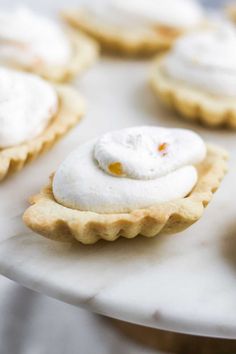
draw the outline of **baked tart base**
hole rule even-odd
[[[57,113],[53,118],[45,130],[37,137],[27,142],[12,147],[0,149],[0,181],[2,180],[11,174],[22,169],[24,165],[33,160],[39,155],[48,150],[78,122],[84,113],[85,109],[84,101],[74,88],[63,85],[56,85],[55,87],[58,94],[59,102],[59,108]]]
[[[74,30],[71,28],[67,28],[66,31],[67,35],[72,47],[72,56],[70,61],[67,65],[63,66],[49,66],[39,63],[38,66],[28,67],[24,67],[16,63],[13,63],[10,65],[16,69],[31,72],[40,76],[47,80],[52,81],[58,83],[62,83],[67,82],[71,80],[81,73],[96,61],[99,55],[99,46],[95,41],[84,34]]]
[[[153,54],[160,50],[169,49],[175,40],[183,32],[179,30],[175,30],[164,27],[158,27],[155,29],[146,29],[141,31],[133,30],[121,29],[111,25],[106,25],[99,20],[98,21],[87,12],[83,10],[64,10],[61,15],[64,20],[72,27],[81,30],[97,40],[101,45],[103,49],[117,53],[133,56],[145,56]]]
[[[160,233],[176,233],[182,231],[187,228],[195,222],[202,216],[204,209],[212,199],[214,193],[218,188],[227,170],[227,153],[219,148],[212,146],[208,146],[207,157],[198,167],[199,178],[197,184],[191,193],[187,197],[170,202],[164,203],[157,206],[144,209],[135,210],[129,213],[109,214],[102,214],[91,212],[75,210],[65,207],[55,201],[52,191],[52,178],[49,185],[38,194],[30,199],[31,205],[24,214],[23,219],[26,225],[34,231],[52,240],[65,241],[70,241],[74,238],[79,241],[85,244],[92,244],[101,239],[109,241],[113,241],[121,236],[127,238],[133,238],[139,235],[149,237],[153,237]]]
[[[165,103],[172,108],[173,108],[184,117],[189,120],[199,122],[209,127],[221,127],[223,126],[236,129],[236,98],[221,97],[209,94],[199,89],[190,86],[169,77],[164,71],[162,64],[164,57],[158,58],[155,63],[151,79],[151,86],[158,97]]]

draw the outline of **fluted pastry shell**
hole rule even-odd
[[[150,82],[155,94],[165,103],[170,107],[174,109],[184,117],[189,120],[199,122],[209,127],[220,127],[224,126],[236,129],[236,97],[234,98],[223,96],[218,96],[210,94],[198,88],[193,87],[182,82],[171,78],[164,71],[162,63],[165,59],[165,55],[156,59],[153,69]]]
[[[39,155],[48,150],[61,138],[79,121],[84,113],[85,109],[84,101],[74,88],[64,85],[54,85],[58,95],[59,103],[58,111],[52,119],[45,130],[37,137],[24,143],[11,147],[0,149],[0,181],[2,180],[11,174],[22,169],[24,165],[38,157]]]
[[[98,41],[104,49],[110,51],[132,56],[145,56],[153,54],[161,50],[165,50],[171,47],[176,38],[183,33],[183,30],[176,29],[172,29],[161,26],[154,28],[148,28],[144,30],[136,31],[132,29],[117,29],[117,27],[97,21],[85,10],[64,10],[61,14],[63,19],[74,28],[81,30],[89,35]]]
[[[118,237],[133,238],[140,234],[147,237],[153,237],[160,233],[174,233],[179,232],[187,228],[195,222],[202,216],[204,209],[211,200],[227,170],[227,153],[223,150],[214,146],[208,146],[206,159],[198,166],[199,177],[196,186],[188,196],[171,202],[162,203],[157,206],[144,209],[135,210],[129,213],[100,214],[95,212],[81,211],[65,207],[55,201],[52,191],[52,177],[48,186],[42,189],[40,193],[30,199],[31,205],[24,214],[23,219],[26,225],[34,231],[50,239],[61,241],[70,241],[74,238],[79,241],[85,244],[92,244],[101,239],[109,241],[115,241]]]
[[[36,66],[23,67],[23,66],[17,63],[8,64],[18,70],[28,71],[38,75],[42,77],[47,80],[52,81],[56,83],[63,83],[67,82],[71,80],[81,73],[96,61],[99,55],[99,46],[96,41],[90,38],[83,33],[72,29],[73,28],[67,28],[65,30],[72,48],[72,53],[70,61],[66,65],[62,66],[48,65],[40,63]]]

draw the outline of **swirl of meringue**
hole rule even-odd
[[[193,0],[167,0],[163,1],[149,0],[105,0],[91,6],[87,5],[86,9],[99,20],[109,24],[120,26],[124,26],[130,28],[163,26],[178,29],[184,29],[194,27],[200,24],[204,18],[204,12],[199,3]]]
[[[20,72],[2,67],[0,70],[0,148],[5,148],[19,144],[30,140],[37,136],[43,131],[58,109],[58,97],[54,88],[44,80],[32,74]]]
[[[207,30],[194,33],[185,36],[178,40],[172,50],[166,57],[163,63],[163,67],[166,73],[169,77],[182,82],[188,85],[201,89],[210,94],[234,97],[236,96],[236,30],[229,24],[224,24],[215,29]]]
[[[112,166],[118,161],[122,169],[118,175],[135,179],[152,179],[161,177],[185,165],[198,163],[198,152],[202,147],[202,139],[192,132],[179,129],[169,129],[157,127],[148,127],[142,127],[130,128],[106,134],[97,141],[94,150],[94,156],[101,169],[110,174],[117,175]],[[195,142],[190,151],[186,153],[193,139]]]
[[[67,207],[84,211],[91,211],[101,213],[116,213],[129,212],[136,209],[146,208],[184,197],[192,190],[198,180],[197,171],[194,165],[204,160],[206,153],[206,148],[204,143],[198,135],[190,131],[181,129],[171,129],[145,126],[125,129],[106,134],[97,140],[93,140],[81,146],[69,155],[56,172],[53,181],[53,193],[56,201]]]
[[[50,65],[62,66],[67,64],[71,57],[71,46],[65,33],[57,23],[47,18],[36,14],[27,8],[21,7],[11,11],[3,10],[0,11],[0,60],[9,64],[19,64],[23,66],[30,67],[45,65],[52,66]]]

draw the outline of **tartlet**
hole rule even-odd
[[[131,56],[149,56],[159,51],[166,50],[170,48],[175,40],[184,32],[182,31],[161,27],[155,30],[147,29],[139,33],[123,29],[122,31],[117,31],[117,29],[105,24],[96,23],[86,12],[85,10],[65,10],[60,14],[64,20],[75,29],[80,30],[87,34],[91,37],[98,41],[104,51]]]
[[[25,212],[23,218],[26,225],[34,231],[52,240],[65,241],[71,241],[73,238],[85,244],[92,244],[101,239],[108,241],[113,241],[120,237],[133,238],[139,235],[147,237],[153,237],[161,232],[165,234],[180,232],[187,228],[195,222],[202,216],[204,209],[211,200],[227,170],[227,153],[223,150],[217,147],[208,145],[207,148],[206,156],[202,162],[197,165],[198,177],[197,182],[192,190],[185,197],[161,203],[157,205],[143,208],[134,209],[129,212],[111,213],[103,213],[91,211],[74,209],[63,205],[55,199],[55,175],[51,176],[49,185],[42,189],[39,194],[30,198],[31,205]],[[104,193],[101,189],[100,194]]]
[[[151,87],[158,98],[170,107],[175,109],[179,113],[186,119],[195,122],[199,122],[209,127],[215,127],[224,126],[236,129],[236,103],[235,99],[224,97],[226,98],[220,99],[216,96],[211,95],[194,87],[190,87],[181,82],[175,80],[168,77],[162,69],[162,61],[164,60],[164,56],[155,60],[154,68],[150,81]]]
[[[66,28],[65,31],[71,44],[73,55],[67,65],[63,67],[49,66],[40,66],[33,68],[26,68],[26,70],[39,75],[48,80],[58,83],[64,83],[70,81],[83,72],[88,68],[94,63],[95,63],[99,56],[99,46],[97,42],[83,33],[74,30],[70,28]],[[14,65],[20,70],[24,69],[20,66]]]
[[[210,64],[211,57],[209,63],[202,65],[200,57],[192,57],[191,69],[188,68],[189,62],[182,62],[180,69],[178,61],[174,66],[173,55],[175,55],[174,50],[178,53],[178,46],[170,51],[170,52],[155,59],[150,81],[152,89],[158,98],[172,108],[173,108],[184,117],[189,120],[199,122],[210,127],[223,127],[236,128],[236,97],[233,80],[233,76],[236,71],[232,71],[232,76],[230,77],[230,70],[220,69]],[[232,32],[236,44],[236,31],[228,28],[222,31],[222,36]],[[228,50],[223,48],[224,40],[222,43],[222,52],[214,55],[214,60],[221,60],[220,57]],[[191,43],[190,35],[179,40],[176,45],[186,42]],[[205,53],[203,44],[201,55],[211,55],[211,46],[209,45],[208,49]],[[171,74],[166,68],[166,64],[168,60],[172,60],[171,69]],[[228,60],[233,62],[229,65],[234,65],[233,60],[228,55]],[[202,34],[202,39],[197,43],[201,42],[205,34]],[[191,35],[197,38],[198,34]],[[189,55],[187,51],[185,56]]]
[[[97,59],[99,51],[98,45],[95,41],[84,34],[74,30],[68,26],[61,25],[43,16],[37,14],[27,8],[16,8],[11,11],[0,10],[0,23],[1,21],[0,32],[1,39],[0,48],[0,63],[6,66],[14,68],[18,70],[28,71],[39,75],[48,80],[56,82],[64,82],[72,79],[93,63]]]
[[[235,23],[236,23],[236,2],[232,2],[228,4],[227,4],[225,8],[225,12],[229,19]]]
[[[115,13],[110,12],[109,21],[104,18],[100,18],[91,13],[90,9],[85,7],[80,9],[65,9],[61,14],[63,19],[74,28],[81,30],[97,40],[101,45],[104,50],[120,54],[135,56],[146,56],[154,54],[158,51],[170,48],[175,40],[189,29],[184,27],[167,22],[165,20],[148,25],[144,22],[140,21],[139,25],[132,27],[132,22],[137,20],[132,18],[133,14],[131,12],[133,4],[132,2],[124,4],[118,1],[114,1],[109,4],[111,12],[115,10]],[[200,12],[200,8],[193,2],[187,6],[193,6],[195,9],[191,9],[188,17],[190,18],[194,11]],[[149,3],[143,2],[142,6],[148,7]],[[137,13],[138,22],[140,19],[141,12]],[[128,15],[130,19],[127,26],[126,17]],[[117,24],[117,18],[121,18],[122,22]],[[183,2],[180,6],[184,7],[187,5]],[[199,21],[198,26],[204,22]],[[103,4],[101,4],[98,6],[108,6]],[[104,10],[108,12],[109,8]],[[148,18],[153,16],[149,14]],[[195,22],[192,27],[196,26]],[[101,8],[97,11],[101,12]],[[172,11],[169,8],[169,13]],[[129,3],[128,9],[126,8]],[[110,21],[114,21],[114,24]],[[92,10],[95,11],[94,7]]]
[[[0,149],[0,181],[1,181],[13,173],[19,171],[28,163],[35,159],[41,154],[47,151],[74,126],[78,123],[85,111],[85,106],[84,101],[74,88],[64,85],[54,85],[59,99],[59,106],[58,110],[49,123],[45,130],[38,136],[22,144]]]

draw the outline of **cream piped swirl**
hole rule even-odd
[[[167,0],[163,1],[151,0],[104,0],[91,5],[87,5],[86,8],[97,20],[101,20],[103,23],[116,25],[121,27],[130,28],[134,27],[139,28],[162,26],[178,29],[184,29],[194,27],[200,24],[203,20],[205,15],[203,9],[198,2],[191,0]]]
[[[227,96],[236,96],[236,30],[230,24],[225,24],[216,29],[207,30],[190,34],[183,37],[177,41],[171,51],[166,57],[163,64],[165,72],[172,78],[183,82],[191,86],[199,88],[211,94]]]
[[[10,11],[4,10],[0,10],[0,60],[3,62],[22,65],[28,67],[43,65],[53,66],[51,65],[61,66],[66,65],[70,59],[72,49],[67,37],[61,27],[56,23],[48,18],[36,14],[27,8],[19,8]]]
[[[176,129],[174,130],[163,128],[137,127],[106,134],[97,141],[94,150],[94,156],[100,168],[107,173],[114,175],[118,175],[135,179],[152,179],[160,177],[188,164],[194,164],[199,162],[199,157],[198,153],[202,146],[202,140],[194,133]],[[195,142],[190,151],[186,153],[190,146],[193,138]],[[114,172],[117,167],[118,173]]]
[[[160,203],[169,201],[184,197],[191,191],[197,181],[197,171],[194,165],[204,160],[206,153],[206,148],[204,143],[198,135],[190,131],[181,129],[171,129],[155,127],[134,127],[106,134],[100,138],[86,143],[70,154],[57,170],[53,180],[53,193],[56,200],[63,205],[74,209],[90,211],[101,213],[112,213],[129,212],[136,209],[154,206]]]
[[[48,83],[35,75],[21,72],[5,68],[0,68],[0,148],[4,148],[16,145],[30,140],[37,136],[43,131],[58,109],[58,98],[55,89]]]

